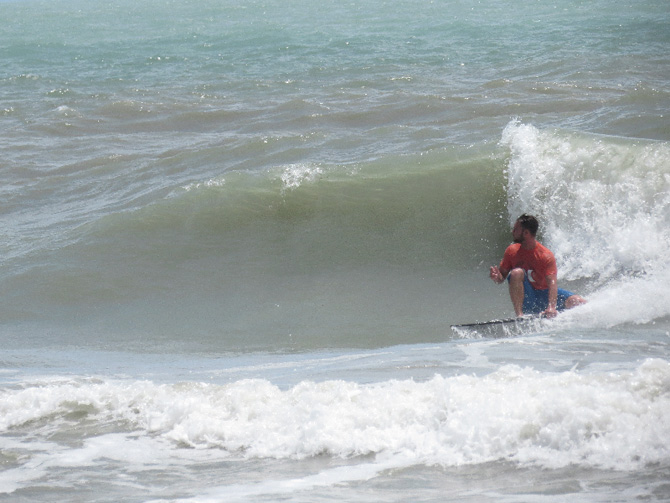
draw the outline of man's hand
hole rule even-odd
[[[549,318],[553,318],[557,316],[558,312],[557,312],[556,308],[548,307],[542,314],[544,317]]]
[[[490,271],[490,277],[495,283],[499,284],[503,282],[504,278],[498,266],[491,266]]]

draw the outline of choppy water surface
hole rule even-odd
[[[667,5],[649,0],[613,8],[610,2],[479,2],[245,2],[50,2],[0,1],[0,52],[0,413],[0,499],[10,501],[420,501],[669,501],[670,399],[670,268],[670,155]],[[561,284],[586,296],[590,303],[526,333],[496,339],[452,333],[448,325],[511,315],[507,292],[486,276],[510,240],[510,223],[523,211],[539,216],[542,241],[556,253]]]

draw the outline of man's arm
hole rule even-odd
[[[546,278],[548,286],[548,305],[547,309],[543,313],[546,317],[551,318],[557,316],[557,289],[558,291],[557,282],[557,274],[548,274]]]

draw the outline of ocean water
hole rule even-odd
[[[400,0],[304,1],[2,0],[0,10],[0,501],[17,502],[555,502],[670,501],[670,8],[665,0],[616,1]],[[501,259],[514,219],[525,211],[539,216],[542,240],[557,256],[560,284],[585,296],[589,303],[522,332],[498,337],[452,331],[449,325],[511,316],[507,290],[490,282],[487,268]]]

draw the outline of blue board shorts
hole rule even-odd
[[[548,306],[548,289],[536,289],[531,285],[526,272],[524,279],[524,295],[523,310],[524,314],[539,314],[546,310]],[[562,311],[566,309],[566,301],[570,296],[575,295],[574,293],[564,289],[558,288],[557,299],[557,311]],[[509,282],[509,274],[507,279]]]

